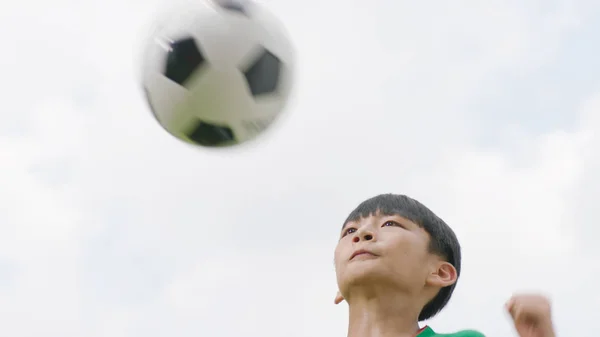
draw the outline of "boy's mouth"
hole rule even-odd
[[[350,260],[351,260],[358,256],[368,255],[369,256],[378,256],[367,250],[361,249],[356,251],[351,255]]]

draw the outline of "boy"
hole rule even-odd
[[[428,337],[441,336],[428,327],[419,328],[419,322],[433,317],[448,303],[460,274],[461,264],[461,252],[459,243],[452,229],[429,209],[417,201],[403,195],[383,194],[362,202],[348,217],[344,223],[335,253],[335,266],[339,291],[335,299],[336,305],[345,300],[349,306],[349,320],[348,337]],[[506,306],[521,337],[554,337],[549,301],[543,297],[535,295],[518,295],[509,300]],[[481,333],[470,329],[456,333],[442,335],[449,337],[483,337]]]

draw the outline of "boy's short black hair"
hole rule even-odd
[[[399,215],[413,222],[425,230],[430,236],[430,240],[429,251],[440,256],[453,265],[457,272],[457,279],[460,275],[461,265],[461,250],[460,245],[456,236],[452,229],[440,218],[429,209],[418,201],[404,195],[388,194],[381,194],[363,202],[355,209],[350,213],[344,224],[377,214],[387,215],[385,216]],[[441,311],[449,301],[456,285],[456,282],[449,286],[442,288],[436,296],[428,303],[424,307],[421,311],[418,318],[421,321],[431,318]]]

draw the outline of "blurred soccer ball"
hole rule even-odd
[[[152,113],[163,128],[177,138],[196,145],[211,147],[231,146],[253,139],[271,126],[285,108],[293,82],[294,51],[283,26],[263,5],[249,0],[225,0],[219,1],[200,0],[174,10],[151,34],[147,48],[144,53],[142,77],[144,91]]]

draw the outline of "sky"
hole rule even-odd
[[[144,35],[166,2],[162,0],[49,1],[27,0],[0,2],[0,36],[6,49],[0,56],[2,100],[0,136],[0,336],[122,337],[159,336],[268,337],[345,336],[347,325],[347,304],[332,305],[336,290],[333,254],[342,221],[357,204],[372,196],[387,192],[407,194],[423,202],[454,228],[463,247],[463,273],[449,306],[428,324],[441,333],[474,328],[491,337],[515,335],[502,305],[514,292],[540,292],[551,296],[558,336],[588,335],[600,310],[600,295],[593,285],[600,277],[596,200],[600,197],[600,2],[593,0],[471,1],[436,2],[430,1],[336,0],[313,2],[270,0],[266,3],[287,27],[298,54],[297,77],[288,110],[275,127],[254,143],[230,150],[210,151],[185,145],[164,132],[153,119],[143,99],[139,79]]]

